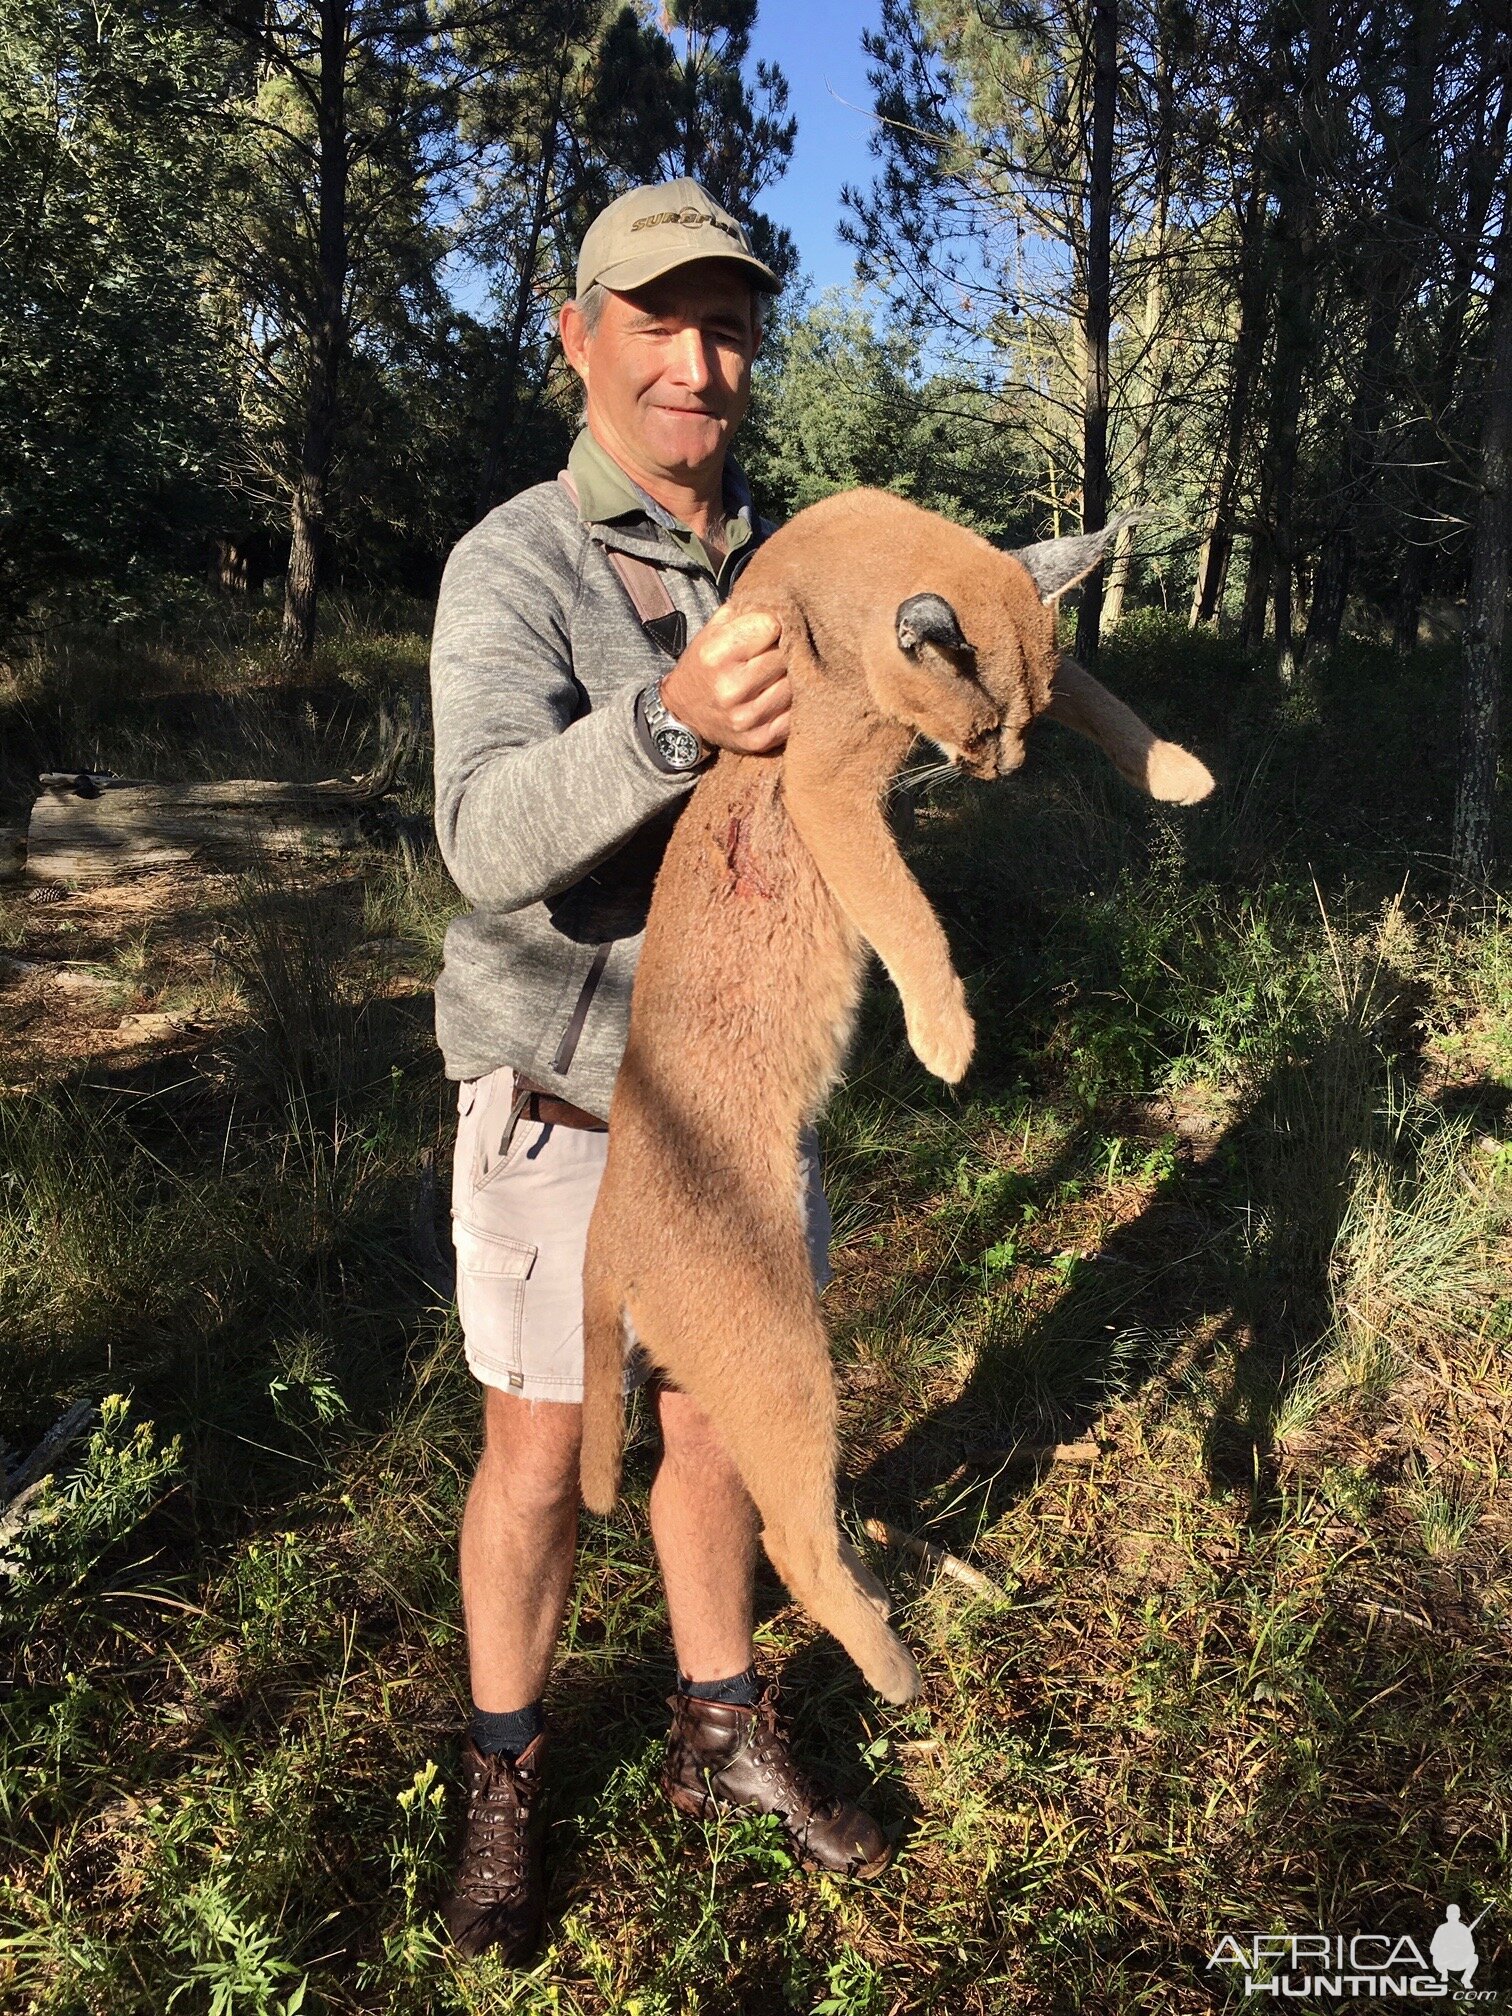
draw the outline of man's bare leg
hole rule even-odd
[[[489,1387],[485,1392],[485,1450],[470,1490],[462,1524],[460,1563],[474,1705],[486,1712],[509,1712],[541,1698],[570,1594],[577,1531],[581,1410],[576,1404],[524,1400]],[[655,1397],[664,1450],[651,1491],[650,1513],[680,1669],[690,1680],[719,1679],[741,1672],[752,1663],[753,1590],[758,1520],[750,1498],[701,1409],[687,1395],[658,1388]]]
[[[509,1713],[539,1700],[544,1691],[571,1588],[578,1520],[581,1407],[575,1403],[527,1400],[494,1388],[484,1388],[485,1448],[466,1501],[461,1533],[460,1572],[474,1706],[488,1713]]]
[[[650,1491],[650,1521],[666,1592],[671,1629],[681,1674],[693,1681],[715,1681],[742,1673],[753,1663],[754,1577],[759,1522],[755,1507],[705,1414],[688,1395],[657,1385],[653,1388],[664,1450]]]

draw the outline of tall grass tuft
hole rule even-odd
[[[1344,1361],[1365,1384],[1374,1370],[1407,1364],[1423,1350],[1475,1332],[1493,1311],[1501,1277],[1492,1248],[1506,1212],[1475,1168],[1472,1125],[1467,1118],[1443,1120],[1427,1102],[1404,1098],[1390,1118],[1388,1140],[1360,1156],[1348,1203],[1334,1246],[1330,1272],[1331,1303]]]
[[[424,977],[432,982],[440,969],[447,924],[466,907],[433,844],[416,847],[403,835],[399,847],[364,878],[363,925],[368,936],[395,938],[419,949]]]
[[[339,890],[279,882],[266,866],[242,879],[220,954],[236,975],[248,1005],[250,1025],[243,1038],[244,1066],[280,1111],[315,1120],[350,1102],[355,1092],[381,1071],[367,1027],[367,1004],[350,969],[362,920]]]
[[[124,1100],[103,1101],[88,1088],[62,1088],[0,1099],[0,1333],[6,1337],[10,1377],[20,1385],[23,1362],[50,1360],[55,1371],[77,1354],[98,1359],[109,1374],[122,1339],[149,1338],[198,1295],[206,1255],[223,1235],[224,1194],[189,1183],[135,1137]]]

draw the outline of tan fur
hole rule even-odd
[[[912,1700],[920,1687],[916,1663],[887,1622],[888,1596],[843,1540],[836,1511],[837,1409],[829,1349],[803,1237],[798,1194],[798,1132],[819,1113],[844,1064],[871,946],[902,995],[910,1044],[927,1067],[952,1084],[967,1070],[975,1034],[943,930],[888,832],[882,798],[918,733],[934,739],[971,774],[989,779],[1018,767],[1031,721],[1052,706],[1057,670],[1052,617],[1023,567],[979,537],[887,493],[856,490],[803,511],[760,548],[731,600],[780,617],[794,693],[789,738],[778,757],[719,756],[677,823],[656,885],[634,991],[627,1047],[610,1108],[608,1160],[589,1234],[585,1272],[584,1501],[600,1513],[612,1507],[620,1474],[622,1314],[627,1311],[651,1359],[708,1413],[759,1509],[767,1554],[796,1599],[844,1645],[874,1688],[892,1703]],[[1143,782],[1186,754],[1156,739],[1086,674],[1079,673],[1069,723],[1109,743],[1120,766]],[[943,597],[956,613],[971,652],[898,646],[898,605],[919,593]],[[1197,778],[1175,765],[1177,784],[1197,795]]]

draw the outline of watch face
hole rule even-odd
[[[653,739],[664,760],[677,768],[692,768],[700,759],[700,748],[696,736],[684,728],[662,728],[656,732]]]

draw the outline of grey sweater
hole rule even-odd
[[[444,571],[432,645],[436,825],[443,859],[472,909],[449,924],[436,992],[436,1027],[448,1078],[473,1079],[505,1064],[604,1118],[626,1040],[631,989],[654,881],[668,837],[697,777],[658,770],[635,731],[635,696],[674,661],[645,631],[604,549],[613,545],[658,564],[691,638],[722,599],[717,581],[671,530],[676,521],[625,479],[628,499],[642,506],[586,524],[561,484],[536,485],[495,510],[457,544]],[[732,471],[726,506],[750,511],[739,472]]]

